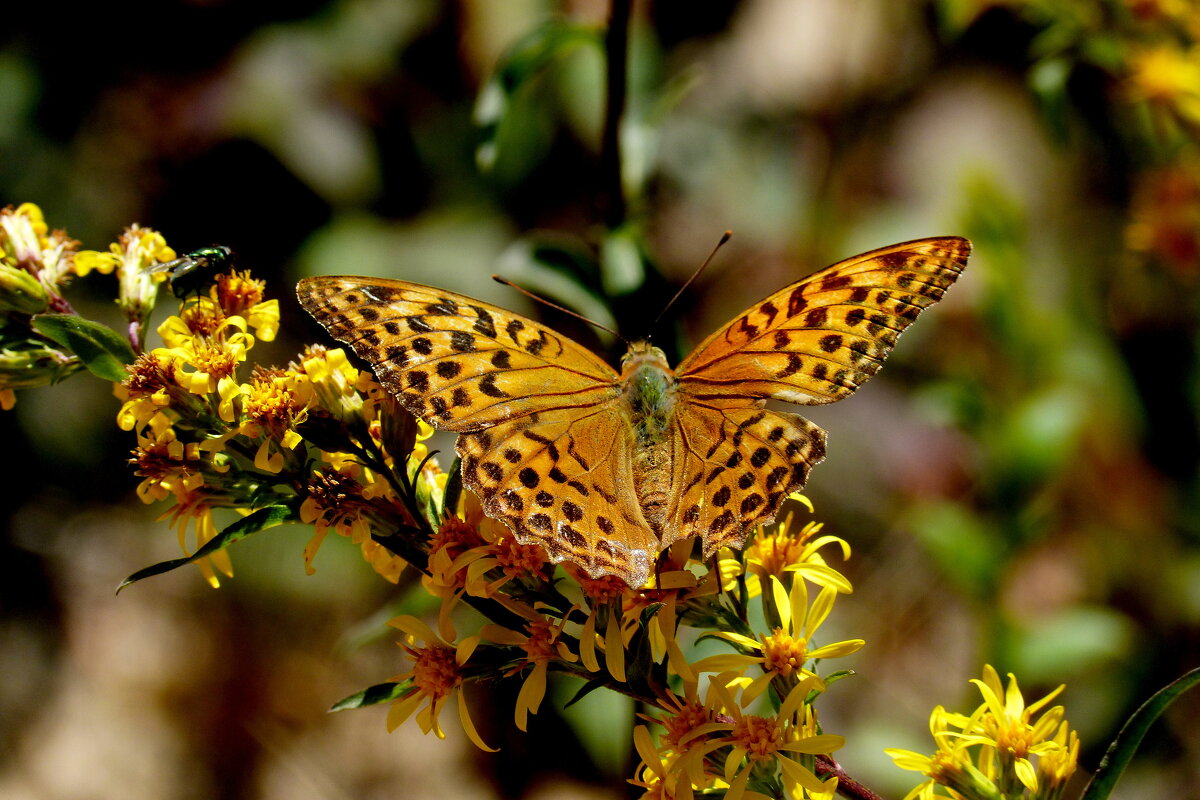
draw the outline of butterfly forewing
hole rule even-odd
[[[897,244],[839,262],[769,296],[707,338],[675,370],[682,392],[702,396],[768,397],[803,404],[820,404],[844,398],[876,373],[902,331],[925,309],[938,301],[964,268],[971,248],[968,241],[959,237],[939,237]]]
[[[590,351],[532,320],[459,294],[399,280],[351,277],[316,277],[302,280],[297,288],[300,302],[335,338],[347,344],[372,367],[379,381],[402,401],[410,412],[441,428],[457,432],[478,430],[505,420],[555,408],[590,407],[608,402],[619,394],[616,372]]]

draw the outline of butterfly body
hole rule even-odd
[[[552,561],[572,560],[593,576],[617,575],[634,587],[644,584],[656,555],[677,540],[699,537],[706,558],[725,546],[741,546],[756,526],[773,519],[786,495],[802,487],[812,467],[825,456],[825,432],[799,415],[766,408],[768,398],[808,405],[844,399],[878,370],[897,337],[923,309],[938,301],[965,265],[971,245],[960,237],[939,237],[892,245],[838,263],[771,294],[708,337],[673,370],[660,350],[644,342],[633,343],[618,372],[588,350],[536,322],[463,295],[399,280],[352,277],[308,278],[298,285],[299,302],[331,333],[371,364],[379,380],[413,413],[435,426],[457,433],[464,483],[479,495],[487,514],[504,522],[520,542],[543,545]]]

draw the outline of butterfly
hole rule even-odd
[[[784,498],[804,485],[812,467],[825,457],[826,432],[799,415],[765,407],[769,399],[810,406],[842,400],[878,371],[900,334],[926,308],[938,302],[966,265],[971,244],[961,237],[936,237],[895,244],[838,262],[768,296],[710,335],[672,371],[662,351],[646,342],[633,342],[617,370],[585,347],[528,318],[460,294],[402,280],[365,277],[310,277],[297,284],[298,301],[319,323],[371,365],[379,381],[412,413],[438,428],[457,433],[463,482],[479,496],[486,514],[507,524],[518,542],[543,546],[552,562],[573,561],[592,576],[614,575],[636,589],[644,584],[659,553],[676,541],[699,536],[706,560],[723,546],[741,547],[757,525],[773,521]]]

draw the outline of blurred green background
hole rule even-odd
[[[1150,693],[1200,662],[1197,295],[1200,278],[1200,6],[1191,0],[726,0],[635,3],[630,36],[629,89],[621,137],[626,207],[612,201],[613,172],[603,159],[606,2],[359,0],[261,2],[161,0],[46,9],[9,3],[0,26],[0,204],[34,202],[86,247],[102,249],[131,221],[159,228],[178,251],[227,243],[283,303],[284,333],[250,353],[260,363],[286,363],[303,343],[328,340],[295,304],[291,286],[306,273],[360,273],[438,284],[534,315],[599,350],[617,355],[612,340],[489,281],[496,271],[638,337],[728,227],[736,237],[676,307],[655,341],[678,353],[759,298],[825,264],[880,245],[932,235],[968,235],[976,251],[960,283],[905,336],[883,372],[849,401],[804,412],[830,432],[830,454],[807,487],[827,531],[851,541],[854,594],[839,601],[828,637],[865,637],[850,679],[821,699],[823,725],[850,740],[838,756],[850,773],[892,797],[916,783],[881,754],[886,745],[931,751],[926,718],[936,703],[968,711],[983,662],[1017,674],[1029,700],[1065,681],[1067,716],[1084,739],[1083,767],[1093,769],[1121,721]],[[398,598],[343,540],[326,543],[311,579],[303,571],[304,528],[277,529],[233,548],[238,575],[215,592],[187,569],[112,594],[123,576],[179,552],[169,529],[137,501],[110,386],[80,375],[58,386],[24,393],[0,421],[7,464],[0,531],[0,793],[11,800],[73,798],[624,797],[630,708],[597,692],[561,718],[547,702],[525,737],[512,728],[513,690],[475,695],[476,718],[499,755],[474,752],[447,713],[448,742],[421,736],[414,724],[386,735],[382,709],[325,715],[333,701],[402,670],[401,655],[381,628]],[[1200,697],[1185,695],[1155,727],[1117,797],[1200,797]],[[78,281],[69,298],[85,314],[117,324],[110,277]]]

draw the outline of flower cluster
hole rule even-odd
[[[55,383],[85,368],[83,361],[68,348],[33,326],[32,316],[52,312],[67,313],[72,310],[61,293],[73,277],[88,272],[92,266],[77,263],[75,256],[78,244],[63,232],[48,230],[40,207],[27,203],[15,208],[10,207],[0,210],[0,408],[10,410],[16,402],[15,390]],[[100,267],[104,271],[111,271],[111,267]]]
[[[444,476],[416,469],[418,423],[388,399],[369,373],[354,368],[343,351],[311,346],[286,368],[245,368],[247,353],[258,340],[271,340],[279,325],[278,301],[263,299],[263,284],[244,271],[218,275],[208,293],[183,300],[179,313],[157,327],[164,345],[139,355],[116,392],[123,402],[117,423],[138,437],[131,464],[142,482],[137,493],[146,502],[171,498],[175,505],[167,512],[189,552],[205,547],[216,535],[212,512],[223,507],[245,514],[267,509],[282,509],[272,520],[313,524],[315,534],[303,554],[309,572],[317,550],[330,530],[354,540],[374,569],[394,584],[407,563],[372,537],[411,527],[415,521],[404,500],[418,491],[433,493]],[[215,586],[217,570],[230,574],[226,552],[216,549],[200,567]],[[384,433],[398,427],[408,430],[407,439],[389,440]],[[187,545],[189,528],[194,530],[193,544]],[[398,425],[391,416],[405,417]]]
[[[438,713],[454,695],[462,727],[477,746],[487,748],[472,721],[460,687],[471,681],[520,676],[522,683],[514,711],[515,724],[523,731],[544,697],[549,672],[565,673],[638,699],[654,710],[633,733],[642,763],[633,782],[654,797],[683,797],[714,788],[731,797],[829,797],[837,787],[837,777],[818,778],[816,762],[842,745],[842,738],[821,732],[814,702],[840,674],[820,675],[817,663],[851,654],[865,644],[859,639],[821,643],[815,641],[839,593],[850,592],[850,583],[822,557],[830,544],[848,554],[845,541],[820,534],[820,524],[797,525],[791,512],[779,524],[760,531],[753,544],[740,552],[724,551],[714,571],[694,558],[688,545],[668,549],[646,587],[629,587],[613,577],[594,579],[567,565],[556,577],[539,548],[519,545],[502,525],[483,516],[475,499],[467,494],[458,506],[463,516],[446,515],[430,546],[425,590],[442,600],[437,633],[413,616],[394,620],[414,666],[395,679],[390,727],[415,715],[422,730],[442,735]],[[451,613],[463,601],[490,611],[493,622],[459,639]],[[697,643],[706,638],[732,651],[695,657]]]
[[[1036,702],[1026,705],[1013,674],[1005,688],[995,668],[985,665],[983,678],[971,680],[981,692],[984,701],[970,716],[949,712],[939,705],[930,717],[930,728],[938,750],[930,756],[896,748],[887,751],[899,767],[923,773],[929,779],[913,789],[905,799],[947,797],[957,800],[988,800],[999,797],[1056,800],[1062,796],[1076,768],[1079,751],[1079,739],[1065,720],[1063,706],[1045,707],[1065,688],[1061,686]]]

